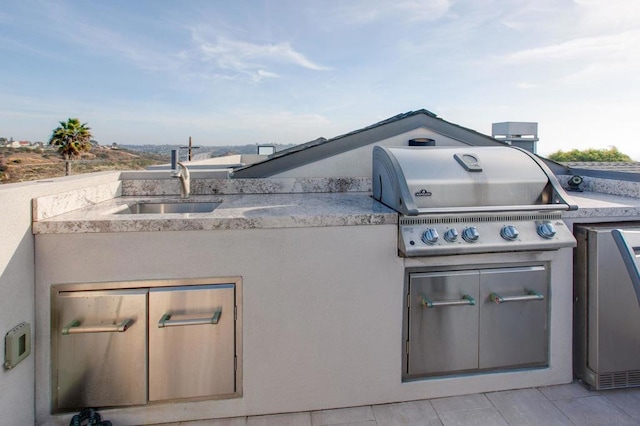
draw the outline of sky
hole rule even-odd
[[[46,142],[59,122],[74,116],[87,123],[100,144],[185,144],[191,136],[195,145],[232,145],[261,143],[301,143],[321,137],[332,138],[408,111],[427,109],[445,120],[490,135],[492,123],[508,121],[538,122],[538,153],[545,155],[560,150],[615,147],[640,161],[640,141],[636,140],[640,118],[640,1],[636,0],[231,0],[121,0],[99,1],[61,0],[3,0],[0,6],[0,137]]]

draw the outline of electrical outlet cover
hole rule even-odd
[[[23,322],[9,331],[5,337],[5,360],[4,367],[8,370],[13,368],[30,354],[31,338],[31,329],[30,324]]]

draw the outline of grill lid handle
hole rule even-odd
[[[470,172],[482,172],[483,169],[479,160],[475,155],[467,154],[454,154],[454,159],[466,170]]]

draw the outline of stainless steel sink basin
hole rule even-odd
[[[216,202],[140,202],[133,204],[127,206],[121,210],[114,213],[116,214],[165,214],[198,213],[208,213],[213,211],[222,203]]]

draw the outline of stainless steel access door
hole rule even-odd
[[[479,271],[458,271],[415,273],[410,274],[408,298],[409,312],[408,338],[407,342],[408,350],[406,377],[459,372],[478,368],[478,326],[479,314],[477,302],[478,294]]]
[[[235,286],[231,284],[153,288],[149,290],[149,401],[200,397],[233,394],[235,390]]]
[[[547,268],[543,265],[468,270],[415,273],[409,274],[408,283],[406,324],[407,328],[405,380],[425,376],[472,372],[519,367],[534,367],[548,365],[548,299],[549,277]]]
[[[613,229],[621,229],[633,253],[627,254],[634,262],[640,241],[634,235],[640,228],[637,223],[620,223],[615,225],[587,224],[575,227],[578,243],[574,290],[576,296],[574,337],[575,341],[575,360],[574,364],[576,375],[596,389],[621,388],[640,385],[640,309],[633,282],[612,233]]]
[[[60,292],[54,301],[52,340],[54,356],[58,359],[53,364],[55,368],[53,382],[54,410],[87,407],[102,407],[144,404],[147,397],[146,346],[146,289],[131,289],[127,290],[87,291]]]
[[[544,266],[521,267],[480,270],[480,299],[483,303],[480,307],[479,364],[479,369],[522,366],[542,366],[548,364],[548,272]]]

